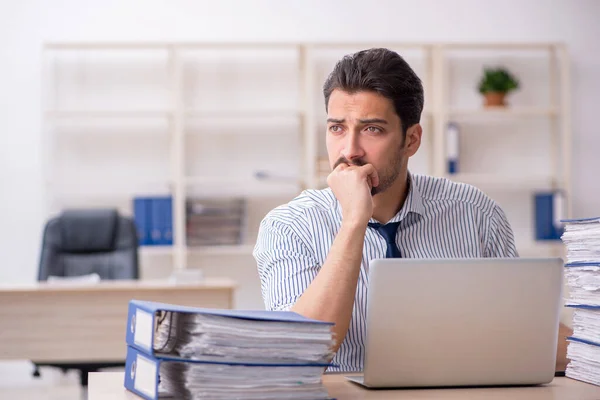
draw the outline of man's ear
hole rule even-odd
[[[405,139],[405,144],[404,148],[406,152],[409,157],[413,156],[418,150],[420,146],[421,142],[422,134],[422,129],[421,124],[417,123],[408,128]]]

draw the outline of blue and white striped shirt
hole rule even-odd
[[[517,257],[512,229],[502,209],[491,199],[475,187],[441,178],[409,174],[409,191],[403,207],[389,222],[400,221],[396,241],[403,258],[442,258]],[[330,188],[322,190],[306,190],[288,204],[275,208],[261,222],[257,243],[253,253],[257,263],[263,299],[267,310],[287,310],[292,307],[314,279],[323,265],[342,222],[341,207]],[[362,261],[352,316],[348,332],[333,360],[340,368],[330,368],[329,371],[362,371],[363,367],[366,326],[366,306],[369,264],[372,259],[385,258],[387,245],[385,240],[375,229],[367,228],[364,244]]]

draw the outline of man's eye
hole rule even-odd
[[[370,127],[367,127],[367,130],[372,133],[377,133],[381,132],[381,129],[377,127],[372,126],[368,126]]]
[[[341,127],[336,125],[334,125],[329,128],[331,132],[336,133],[342,132],[341,131]]]

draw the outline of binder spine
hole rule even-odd
[[[151,219],[150,228],[150,239],[151,245],[162,245],[162,232],[161,199],[158,197],[154,197],[150,199]]]
[[[128,309],[126,340],[127,345],[134,347],[148,354],[153,354],[154,331],[155,321],[155,315],[153,311],[146,310],[133,302],[130,302]]]
[[[128,347],[127,352],[125,371],[124,385],[126,389],[138,395],[147,400],[154,400],[158,399],[158,391],[160,361],[152,357],[143,354],[132,347]]]
[[[561,217],[564,215],[564,210],[559,210],[559,207],[564,209],[565,203],[562,192],[557,191],[551,192],[540,192],[536,193],[534,198],[535,220],[535,230],[536,240],[560,240],[564,230]]]
[[[173,245],[173,225],[172,200],[172,196],[168,196],[163,200],[164,204],[163,215],[164,222],[163,243],[165,245]]]
[[[135,197],[133,202],[134,202],[133,209],[134,207],[134,218],[137,230],[139,245],[144,246],[150,244],[150,217],[149,202],[147,198],[141,197]]]

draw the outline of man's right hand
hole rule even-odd
[[[332,352],[337,352],[347,334],[351,321],[362,260],[364,241],[368,222],[373,213],[373,200],[370,189],[379,185],[379,177],[374,167],[369,164],[359,166],[340,163],[326,179],[342,208],[342,223],[325,261],[308,287],[290,310],[309,318],[332,322],[335,340]]]
[[[379,179],[376,169],[370,164],[366,164],[362,166],[349,165],[345,163],[340,163],[327,178],[327,183],[340,203],[342,210],[342,218],[343,222],[367,224],[373,213],[373,199],[371,193],[371,188],[379,186]]]

